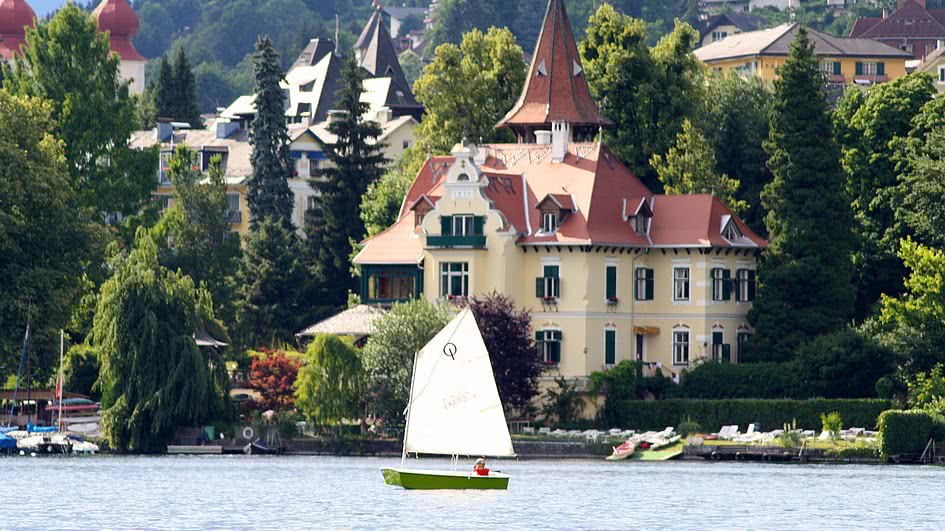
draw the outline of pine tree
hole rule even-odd
[[[383,131],[376,122],[364,119],[363,115],[368,109],[368,105],[360,100],[364,76],[353,58],[349,57],[345,62],[342,71],[342,86],[338,93],[338,105],[342,114],[340,118],[330,124],[329,131],[336,137],[336,141],[325,146],[330,166],[319,170],[316,178],[309,182],[318,193],[315,206],[307,217],[306,230],[321,283],[325,289],[325,302],[330,305],[340,305],[345,301],[348,290],[355,287],[350,271],[349,257],[351,252],[351,241],[360,239],[364,233],[364,225],[356,208],[369,185],[378,180],[384,171],[385,160],[382,153],[382,146],[375,141]]]
[[[294,165],[290,157],[288,137],[284,111],[284,96],[280,84],[284,76],[280,66],[279,57],[269,37],[259,37],[254,55],[255,99],[256,114],[250,134],[250,142],[253,148],[251,159],[254,172],[247,182],[249,203],[251,214],[251,225],[254,229],[265,217],[277,218],[290,227],[293,205],[293,196],[286,179],[293,174]]]
[[[157,79],[154,85],[154,100],[157,118],[174,119],[176,118],[177,111],[175,107],[175,78],[172,66],[166,55],[161,58],[158,70]]]
[[[184,48],[180,46],[174,67],[174,81],[175,119],[189,123],[194,128],[202,126],[197,96],[196,79],[185,53]]]
[[[766,146],[771,156],[770,165],[774,174],[774,181],[765,187],[762,198],[769,211],[766,221],[771,239],[766,259],[760,264],[758,296],[748,318],[757,329],[750,345],[749,359],[779,361],[790,359],[801,346],[819,336],[840,330],[850,317],[855,296],[852,280],[853,219],[849,200],[845,194],[839,147],[834,141],[829,109],[824,93],[823,80],[813,46],[805,30],[801,29],[791,46],[789,56],[774,84],[775,89],[770,138]]]

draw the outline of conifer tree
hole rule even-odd
[[[175,119],[189,123],[193,127],[200,127],[202,123],[198,102],[195,76],[183,48],[180,46],[174,67],[174,81]]]
[[[791,45],[788,59],[779,71],[779,79],[774,82],[775,94],[768,148],[774,179],[764,190],[762,198],[769,211],[766,222],[771,237],[766,259],[760,264],[758,296],[748,318],[757,330],[750,344],[749,359],[783,361],[791,358],[799,347],[821,335],[841,330],[850,316],[855,295],[852,280],[853,219],[849,201],[844,190],[844,176],[840,163],[840,150],[835,142],[819,64],[807,32],[801,29]]]
[[[249,204],[252,217],[250,224],[254,227],[266,217],[277,218],[290,227],[293,204],[293,196],[286,180],[292,175],[294,166],[289,153],[289,144],[284,109],[284,96],[280,84],[284,76],[279,61],[279,56],[269,38],[264,36],[258,39],[254,56],[255,98],[256,113],[250,134],[250,142],[253,148],[251,158],[253,173],[247,183]]]
[[[325,146],[328,159],[332,164],[318,171],[317,178],[309,182],[318,193],[315,206],[307,216],[306,230],[317,269],[324,289],[325,302],[331,305],[341,305],[346,298],[347,290],[355,288],[350,271],[349,258],[351,251],[351,241],[360,239],[364,233],[364,225],[356,208],[369,185],[379,179],[384,170],[385,160],[381,151],[383,146],[375,141],[382,131],[376,122],[363,119],[369,105],[360,101],[364,76],[353,58],[349,57],[345,62],[342,71],[342,86],[338,93],[338,105],[342,114],[340,118],[330,124],[329,129],[337,141]]]
[[[175,99],[174,94],[176,86],[174,86],[175,80],[173,69],[166,55],[161,58],[158,70],[157,78],[153,86],[154,101],[157,118],[174,119],[177,113],[175,106]]]

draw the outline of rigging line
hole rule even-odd
[[[17,376],[17,379],[12,398],[9,418],[8,425],[13,426],[13,413],[15,405],[18,388],[20,384],[21,377],[24,360],[26,354],[29,336],[31,321],[31,299],[28,303],[27,324],[25,333],[23,343]]]

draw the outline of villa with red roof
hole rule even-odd
[[[945,9],[927,9],[926,0],[897,0],[896,9],[889,14],[885,9],[882,17],[861,17],[856,20],[850,31],[850,37],[873,39],[908,52],[916,59],[923,59],[939,47],[945,39]]]
[[[110,50],[120,58],[120,72],[122,79],[130,82],[129,91],[135,94],[142,94],[145,88],[145,65],[147,61],[135,48],[132,41],[139,29],[140,22],[135,12],[127,0],[102,0],[91,14],[100,32],[107,32],[109,36]],[[0,0],[0,60],[11,60],[21,52],[21,48],[25,43],[26,29],[34,27],[36,17],[35,13],[25,0]]]
[[[448,303],[495,291],[510,295],[518,306],[530,308],[536,342],[548,367],[546,377],[580,378],[625,360],[640,360],[673,376],[703,360],[738,362],[739,346],[753,332],[745,318],[754,296],[756,258],[767,245],[713,195],[659,195],[651,192],[595,135],[611,124],[592,100],[562,0],[550,0],[521,97],[497,127],[509,127],[518,135],[518,144],[456,145],[449,156],[434,156],[425,162],[403,201],[398,220],[387,230],[365,241],[354,262],[361,267],[361,298],[363,303],[383,305],[418,297]]]

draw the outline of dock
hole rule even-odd
[[[219,445],[169,445],[167,448],[167,454],[190,455],[216,455],[223,454],[223,447]]]

